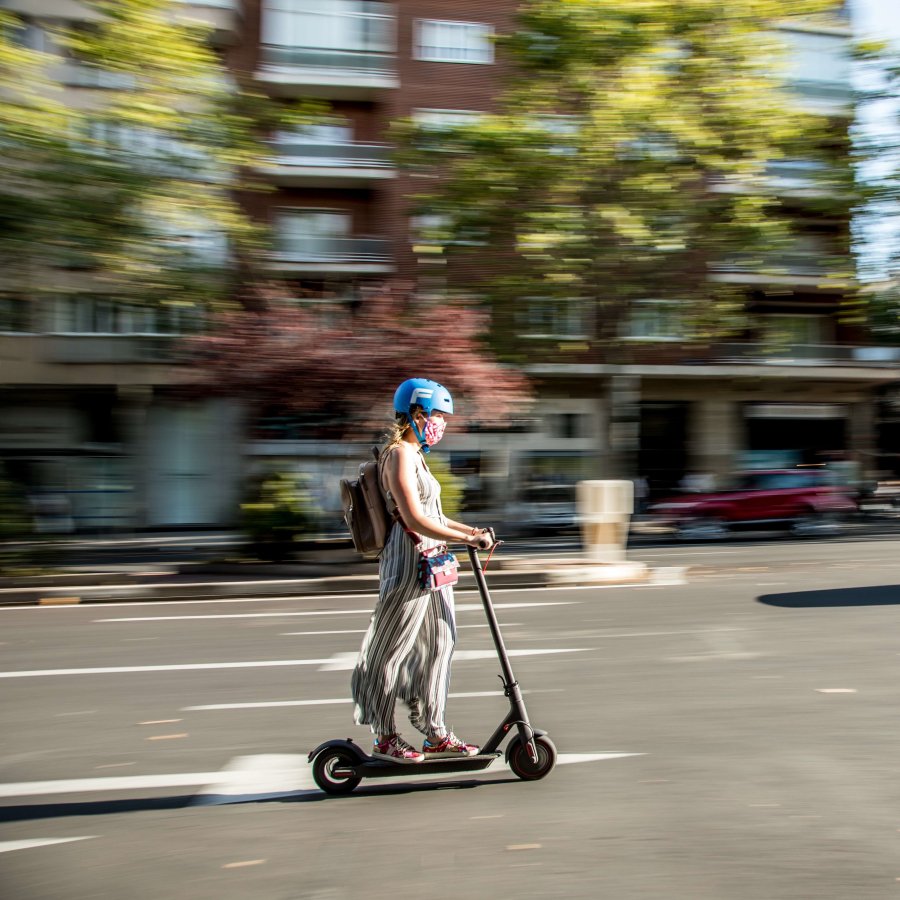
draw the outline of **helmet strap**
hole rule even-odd
[[[430,447],[428,446],[423,432],[419,430],[415,422],[414,416],[411,412],[406,415],[413,431],[416,437],[419,442],[421,451],[425,454],[430,453]]]

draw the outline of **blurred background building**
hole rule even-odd
[[[750,326],[737,340],[701,348],[687,343],[671,303],[649,299],[637,304],[622,336],[628,358],[613,367],[589,349],[594,325],[589,310],[523,301],[522,336],[559,349],[555,360],[543,355],[526,368],[538,391],[531,419],[512,431],[475,430],[446,439],[452,468],[466,479],[472,498],[493,509],[584,477],[604,477],[611,454],[626,452],[654,495],[674,490],[689,473],[722,477],[738,469],[853,460],[866,472],[900,473],[898,447],[900,348],[875,346],[862,327],[844,321],[845,300],[853,294],[850,210],[825,216],[818,210],[828,181],[811,161],[801,157],[773,162],[770,173],[798,235],[795,248],[770,259],[725,258],[710,277],[744,287]],[[410,212],[417,184],[392,163],[389,124],[402,117],[443,126],[491,112],[504,74],[491,38],[512,28],[517,5],[513,0],[437,2],[433,0],[196,0],[182,4],[187,14],[213,24],[212,39],[230,68],[252,74],[259,87],[277,98],[319,97],[331,103],[330,115],[318,124],[270,136],[271,153],[262,173],[275,190],[247,199],[252,214],[275,228],[272,274],[292,282],[297,295],[358,302],[365,284],[394,276],[426,282],[439,272],[425,223]],[[228,400],[172,404],[161,390],[181,377],[169,354],[184,324],[176,318],[119,308],[88,292],[53,305],[6,303],[0,345],[0,453],[14,476],[77,529],[226,525],[231,521],[247,474],[276,466],[322,472],[320,504],[336,509],[338,497],[326,486],[359,456],[355,447],[336,460],[334,448],[311,439],[300,422],[270,417],[246,423],[238,406]],[[835,147],[849,149],[849,127],[853,119],[849,20],[845,13],[825,25],[790,25],[782,34],[792,49],[791,78],[797,105],[827,121]],[[28,16],[24,40],[46,49],[46,24],[86,16],[76,0],[2,0],[0,6]],[[73,105],[83,92],[115,89],[67,62],[59,70]]]

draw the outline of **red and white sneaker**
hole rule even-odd
[[[380,742],[376,740],[371,756],[392,762],[401,763],[421,763],[425,758],[424,754],[416,749],[398,735],[394,734]]]
[[[423,745],[422,751],[426,759],[470,757],[478,754],[480,748],[475,745],[468,744],[459,739],[453,732],[448,732],[443,738],[433,743],[426,739]]]

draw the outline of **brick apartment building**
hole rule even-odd
[[[822,451],[855,454],[869,472],[890,465],[881,397],[900,376],[900,358],[893,349],[868,346],[867,336],[840,323],[841,302],[854,285],[824,280],[823,255],[848,255],[849,220],[823,221],[812,212],[811,164],[799,158],[772,167],[772,174],[794,216],[806,224],[801,244],[765,271],[728,260],[710,276],[745,285],[753,328],[731,344],[700,348],[683,346],[666,305],[650,299],[637,307],[624,339],[632,349],[627,366],[610,367],[591,349],[590,321],[524,308],[522,334],[542,350],[530,368],[539,392],[529,431],[458,434],[445,440],[453,466],[467,474],[489,505],[500,505],[534,482],[605,476],[612,451],[623,441],[656,490],[670,489],[689,470],[724,475],[743,465],[818,461]],[[266,173],[276,190],[249,200],[252,214],[274,225],[273,269],[306,292],[352,297],[367,280],[427,274],[431,254],[409,212],[415,187],[391,162],[387,125],[398,117],[445,124],[491,109],[504,74],[490,37],[514,27],[515,1],[421,0],[196,0],[183,4],[190,13],[215,24],[214,39],[230,67],[251,74],[262,88],[278,98],[319,97],[331,103],[330,119],[295,134],[274,135]],[[95,484],[105,508],[83,504],[78,526],[154,527],[227,523],[244,473],[267,467],[316,469],[328,485],[359,453],[347,447],[345,460],[276,422],[250,428],[251,440],[243,442],[239,410],[227,405],[167,406],[153,392],[174,376],[165,356],[166,335],[106,333],[95,318],[64,332],[37,321],[17,335],[0,335],[0,453],[39,484],[53,482],[69,492],[74,482]],[[852,115],[848,24],[840,18],[826,28],[791,27],[784,35],[794,49],[793,79],[798,103],[828,118],[844,133]],[[75,0],[0,0],[1,6],[30,16],[37,30],[48,19],[77,19],[84,11]],[[610,390],[625,396],[633,422],[610,421]],[[205,464],[215,446],[221,466],[213,474]],[[118,485],[128,502],[112,503],[109,485]],[[327,507],[337,503],[327,490],[319,499]]]
[[[890,349],[868,347],[867,335],[841,322],[843,302],[856,285],[825,278],[827,257],[849,259],[849,215],[826,221],[813,211],[818,194],[814,163],[796,158],[772,166],[771,175],[800,234],[796,248],[762,269],[726,260],[710,277],[745,286],[752,327],[736,341],[712,347],[687,347],[679,340],[669,306],[654,300],[638,305],[624,339],[630,348],[629,365],[612,367],[591,349],[591,321],[523,306],[523,335],[535,341],[537,362],[529,368],[540,394],[531,432],[516,435],[470,434],[447,440],[460,467],[479,472],[498,500],[551,473],[561,477],[604,476],[614,445],[623,442],[655,490],[668,490],[689,470],[725,475],[744,465],[809,463],[844,454],[856,457],[868,472],[890,463],[879,443],[879,392],[898,377],[900,358]],[[396,3],[286,0],[251,0],[245,5],[245,38],[232,57],[274,93],[286,96],[319,96],[331,101],[335,122],[277,142],[272,177],[279,189],[262,211],[280,234],[279,267],[306,286],[351,294],[360,279],[390,274],[428,276],[428,257],[407,199],[418,187],[389,165],[386,129],[391,120],[407,117],[446,125],[491,109],[505,73],[490,38],[514,26],[515,0],[488,3],[400,0]],[[791,49],[793,87],[798,104],[828,119],[841,141],[853,116],[848,20],[840,15],[826,26],[783,26],[782,35]],[[631,408],[632,422],[610,422],[609,390],[621,391]]]

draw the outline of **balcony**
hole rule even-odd
[[[171,335],[51,334],[0,334],[0,367],[4,384],[163,384],[173,382],[179,337]]]
[[[282,235],[278,239],[278,250],[271,255],[272,266],[280,272],[288,274],[309,275],[322,274],[341,275],[390,274],[394,269],[390,241],[383,238]]]
[[[384,90],[396,88],[399,83],[395,68],[395,19],[391,5],[379,2],[345,2],[340,11],[326,9],[312,0],[301,0],[287,11],[264,2],[259,65],[255,78],[266,84],[271,93],[283,96],[309,96],[333,99],[354,99],[371,100]]]
[[[770,161],[766,166],[765,175],[769,188],[782,197],[816,199],[839,196],[847,188],[839,183],[840,172],[837,168],[816,160],[799,158],[789,158]],[[748,193],[751,187],[737,179],[718,179],[711,184],[711,190],[717,193],[728,194]]]
[[[889,347],[782,342],[771,340],[752,340],[710,344],[696,344],[676,340],[669,342],[643,341],[628,347],[628,364],[644,366],[690,367],[691,374],[701,375],[704,367],[731,365],[751,367],[831,368],[888,369],[895,370],[900,368],[900,347]]]
[[[876,347],[806,344],[774,345],[770,343],[729,343],[714,346],[711,362],[720,363],[740,363],[760,365],[795,366],[801,367],[810,366],[849,366],[871,368],[900,368],[900,347]]]
[[[179,21],[198,22],[210,28],[212,43],[217,46],[229,45],[235,42],[240,35],[242,24],[241,0],[180,0],[180,7],[175,14]]]
[[[271,143],[275,155],[264,164],[262,171],[280,186],[349,187],[354,188],[365,187],[396,177],[390,157],[390,148],[384,144],[349,142],[313,142],[299,138],[282,138]]]
[[[782,285],[812,288],[829,291],[845,290],[852,285],[855,275],[854,260],[849,256],[801,251],[761,255],[739,254],[711,266],[710,280],[733,283]]]

